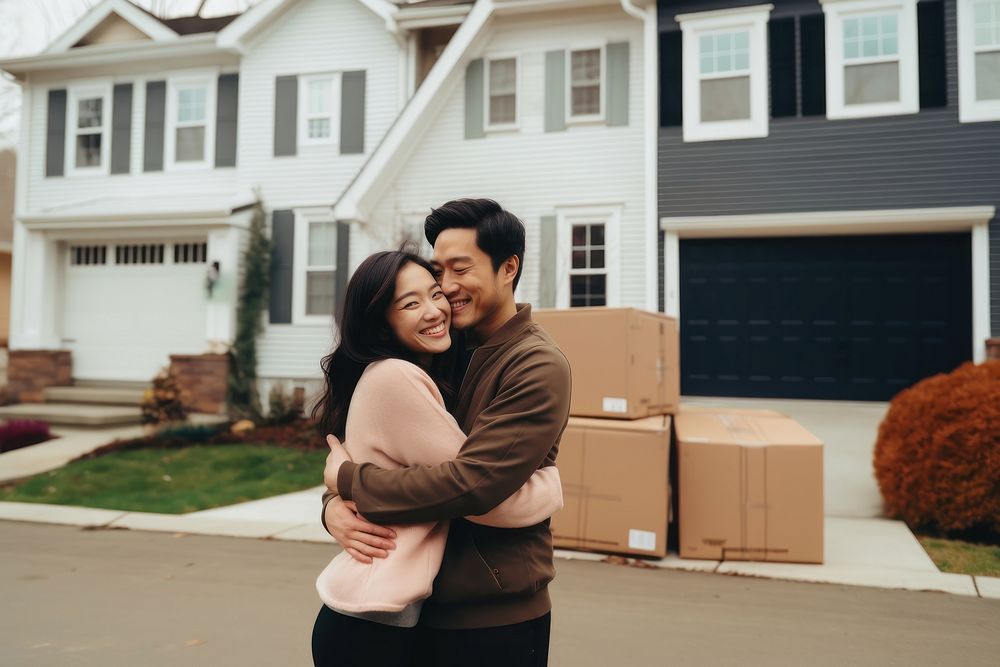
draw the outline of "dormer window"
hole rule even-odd
[[[94,173],[101,174],[107,173],[108,169],[110,113],[110,92],[105,86],[70,88],[68,128],[67,136],[68,172],[72,174]]]

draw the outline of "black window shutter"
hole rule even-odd
[[[947,105],[944,11],[944,4],[941,0],[919,2],[917,6],[918,16],[918,53],[920,108],[943,107]]]
[[[797,97],[795,63],[795,47],[796,29],[794,17],[771,19],[768,24],[769,34],[769,45],[771,117],[782,117],[795,116],[797,112]]]
[[[235,73],[220,75],[217,82],[217,99],[215,149],[215,166],[220,167],[231,167],[236,165],[236,152],[238,109],[238,95],[239,75]]]
[[[659,63],[660,67],[660,127],[681,126],[683,121],[682,110],[682,87],[683,81],[682,58],[682,33],[678,31],[661,33],[660,38]]]
[[[801,74],[802,116],[826,115],[825,30],[825,25],[823,13],[799,16],[799,26],[801,57]]]
[[[65,144],[67,101],[67,89],[54,89],[48,91],[47,104],[46,153],[45,176],[64,176]]]
[[[272,324],[287,324],[292,322],[294,224],[294,211],[286,210],[273,210],[271,235],[272,251],[269,292],[270,296],[269,319]]]
[[[133,84],[129,83],[125,84],[117,84],[113,86],[111,137],[111,158],[110,173],[115,174],[130,173],[131,149],[131,127]]]
[[[165,107],[166,99],[166,81],[149,81],[146,85],[145,112],[144,153],[144,171],[162,171],[164,162]]]

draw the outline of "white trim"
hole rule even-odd
[[[680,313],[679,306],[680,277],[679,256],[679,234],[675,231],[665,232],[664,245],[664,311],[667,315],[678,318]]]
[[[911,114],[919,112],[919,84],[917,38],[917,17],[916,0],[820,0],[825,16],[826,60],[826,84],[827,118],[832,120],[839,119]],[[894,12],[898,13],[897,30],[899,90],[900,96],[899,102],[846,105],[844,98],[844,76],[845,60],[843,50],[843,19],[867,14],[882,14]],[[869,59],[874,62],[881,59]]]
[[[396,17],[396,22],[400,29],[410,31],[427,28],[460,24],[468,14],[471,9],[471,5],[452,5],[448,6],[426,7],[411,7],[401,6]]]
[[[1000,99],[980,101],[976,100],[976,67],[975,58],[978,50],[975,44],[975,28],[973,6],[975,0],[957,0],[958,41],[958,76],[959,98],[959,118],[962,123],[1000,120]]]
[[[206,69],[195,71],[174,73],[167,77],[166,94],[164,150],[164,165],[166,172],[210,169],[214,167],[214,159],[218,69]],[[178,109],[178,93],[181,88],[204,86],[206,92],[205,109],[203,159],[199,161],[176,161],[176,131],[178,127],[177,113]]]
[[[661,230],[678,233],[681,238],[699,238],[747,236],[861,234],[916,232],[936,232],[953,230],[970,229],[975,225],[986,223],[996,215],[995,206],[969,206],[914,209],[802,212],[765,214],[702,216],[670,216],[661,218]]]
[[[977,363],[985,359],[985,340],[990,337],[989,222],[996,214],[995,206],[972,206],[919,209],[905,209],[712,216],[661,217],[661,228],[666,231],[665,301],[667,314],[679,317],[679,257],[672,257],[680,238],[731,238],[765,236],[793,236],[939,232],[952,231],[971,231],[972,253],[971,273],[973,305],[973,358]]]
[[[33,85],[28,74],[21,85],[21,100],[19,112],[19,117],[20,124],[17,151],[15,158],[19,156],[23,157],[30,155],[30,130],[33,111],[32,106],[32,96]],[[13,214],[15,221],[22,217],[29,208],[27,197],[29,191],[28,186],[29,174],[28,159],[15,159],[15,197]],[[43,164],[39,165],[42,174],[45,175],[45,166],[43,157]]]
[[[657,3],[647,5],[644,24],[644,90],[645,174],[644,210],[646,249],[646,309],[653,312],[658,311],[657,247],[658,235],[658,171],[657,166],[659,129],[658,94],[659,79],[658,48],[659,41]]]
[[[306,299],[307,275],[309,271],[331,271],[335,273],[337,269],[337,234],[336,223],[329,208],[318,207],[314,209],[295,209],[294,214],[295,222],[293,256],[292,325],[330,325],[333,321],[333,311],[328,315],[311,315],[306,313]],[[334,233],[333,263],[330,267],[324,266],[310,267],[308,263],[310,226],[317,223],[332,224]]]
[[[484,56],[484,132],[498,132],[515,131],[520,129],[521,111],[521,83],[522,77],[521,58],[518,53],[492,53]],[[490,101],[491,97],[490,84],[490,61],[507,60],[514,59],[515,78],[514,87],[514,121],[510,123],[490,124]]]
[[[334,146],[339,145],[340,137],[340,114],[342,73],[330,71],[298,75],[298,117],[297,122],[298,134],[297,141],[299,147],[319,145]],[[325,115],[317,114],[317,118],[328,117],[330,122],[330,136],[325,138],[309,138],[308,133],[308,122],[311,116],[308,110],[308,86],[311,81],[329,79],[331,83],[330,113]]]
[[[678,15],[676,18],[682,30],[683,68],[682,78],[683,138],[685,142],[709,141],[767,137],[769,132],[768,70],[767,24],[773,4],[761,4],[756,6]],[[750,118],[743,120],[701,121],[701,81],[705,78],[725,78],[702,75],[700,69],[700,38],[708,33],[748,31],[749,69],[740,75],[749,77],[750,98],[749,102]]]
[[[88,176],[107,176],[110,172],[111,116],[112,112],[112,83],[108,80],[97,82],[80,82],[67,88],[67,109],[65,139],[65,156],[64,173],[67,177]],[[99,165],[87,167],[76,167],[76,142],[78,134],[78,112],[79,100],[98,98],[102,99],[101,118],[101,156]]]
[[[605,228],[605,258],[607,301],[607,307],[615,307],[621,305],[621,243],[622,205],[595,205],[593,206],[569,206],[556,208],[557,231],[556,236],[557,257],[556,264],[556,308],[568,308],[570,303],[569,297],[571,260],[571,226],[577,224],[603,224]]]
[[[91,9],[45,49],[45,54],[66,52],[87,35],[113,12],[155,41],[169,41],[178,39],[178,34],[156,19],[126,0],[104,0],[104,2]]]
[[[606,122],[607,65],[606,60],[606,43],[599,44],[585,44],[573,45],[567,48],[564,60],[565,64],[565,89],[564,93],[566,102],[565,107],[565,123],[569,126],[576,124],[601,123]],[[598,83],[599,87],[598,94],[600,109],[599,114],[573,115],[572,110],[572,54],[577,51],[599,50],[598,62],[600,69]]]

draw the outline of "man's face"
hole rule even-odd
[[[438,273],[437,278],[452,308],[452,327],[461,330],[473,329],[491,317],[500,307],[505,299],[504,286],[498,271],[494,271],[490,256],[480,249],[476,242],[476,230],[472,228],[451,228],[441,232],[435,241],[433,263]]]

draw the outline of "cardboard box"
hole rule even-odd
[[[662,557],[666,555],[670,491],[668,479],[672,419],[667,415],[633,421],[571,418],[561,441],[557,460],[563,485],[564,508],[553,516],[551,526],[555,547],[612,553]]]
[[[821,441],[794,420],[768,411],[761,413],[683,410],[675,418],[679,494],[678,507],[680,554],[681,558],[822,563],[824,550],[823,473],[823,446]]]
[[[678,328],[676,319],[657,313],[652,313],[631,308],[610,308],[597,307],[562,310],[538,310],[532,318],[551,335],[570,361],[573,377],[570,415],[622,419],[636,419],[649,416],[675,413],[678,407],[680,390]]]

